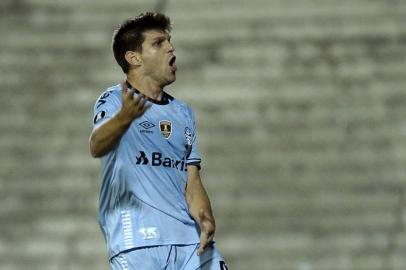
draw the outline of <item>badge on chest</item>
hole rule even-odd
[[[170,135],[171,137],[172,129],[172,125],[171,121],[167,120],[161,120],[159,123],[160,130],[165,139],[169,139]]]

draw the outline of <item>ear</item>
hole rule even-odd
[[[125,54],[125,58],[128,63],[133,66],[140,66],[142,63],[141,57],[139,53],[134,51],[127,51]]]

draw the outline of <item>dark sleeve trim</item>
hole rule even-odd
[[[201,168],[201,166],[200,161],[198,162],[191,162],[187,163],[187,166],[194,166],[198,167],[199,171]]]

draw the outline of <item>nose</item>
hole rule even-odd
[[[174,46],[173,45],[169,40],[168,43],[169,47],[167,48],[169,48],[169,52],[174,52],[175,50]]]

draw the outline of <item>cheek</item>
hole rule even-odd
[[[153,74],[158,75],[159,73],[160,77],[164,71],[165,72],[166,67],[164,61],[163,62],[164,57],[160,51],[152,48],[146,48],[143,54],[143,60],[145,72],[148,74]]]
[[[152,69],[156,69],[159,65],[158,57],[157,57],[154,55],[149,55],[145,57],[144,58],[144,63],[146,67]]]

